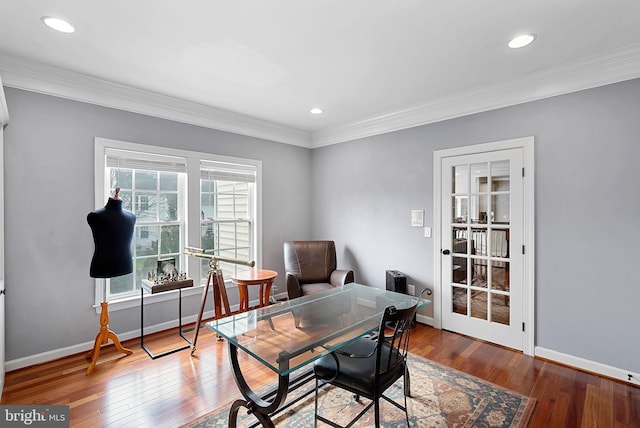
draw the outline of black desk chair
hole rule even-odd
[[[397,309],[392,306],[386,307],[378,332],[385,332],[374,337],[364,337],[336,351],[317,360],[314,364],[314,370],[316,383],[315,392],[315,425],[320,420],[334,427],[343,428],[336,423],[318,415],[318,388],[327,383],[352,392],[357,400],[362,396],[372,401],[345,427],[349,427],[359,419],[374,405],[375,415],[375,426],[379,428],[380,420],[379,398],[383,398],[405,412],[408,427],[409,419],[407,408],[408,382],[408,371],[406,360],[412,321],[417,309],[417,305],[405,309]],[[403,377],[404,385],[403,390],[404,406],[386,397],[383,393],[401,377]]]

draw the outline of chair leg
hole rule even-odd
[[[314,419],[314,428],[317,428],[318,407],[318,378],[316,378],[315,381],[315,400]]]
[[[379,400],[378,398],[374,398],[374,413],[375,423],[375,427],[378,428],[380,427],[380,409]]]
[[[409,396],[410,398],[410,391],[408,392],[410,388],[410,383],[408,375],[409,375],[408,369],[406,369],[404,378],[403,376],[404,390],[405,390],[403,395],[404,399],[404,406],[405,414],[407,425],[408,428],[409,426],[409,419],[407,401],[407,397]]]

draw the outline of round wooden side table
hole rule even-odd
[[[259,285],[260,287],[260,301],[259,308],[269,304],[270,291],[274,281],[278,274],[277,271],[256,269],[246,271],[241,272],[231,277],[232,281],[238,285],[239,295],[239,311],[247,311],[249,308],[248,286]]]

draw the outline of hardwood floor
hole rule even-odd
[[[85,374],[88,363],[83,353],[51,362],[10,372],[6,376],[2,404],[62,404],[70,406],[71,427],[177,427],[240,396],[228,363],[226,342],[218,341],[206,327],[200,330],[197,352],[191,357],[188,350],[153,360],[139,347],[139,340],[124,341],[123,345],[135,351],[130,357],[117,352],[112,344],[102,349],[97,366],[91,376]],[[412,335],[410,346],[412,353],[535,398],[537,402],[529,427],[640,427],[640,387],[582,372],[463,336],[418,324]],[[175,346],[181,342],[175,329],[145,337],[145,343],[154,353]],[[256,384],[271,380],[276,376],[247,358],[244,364],[251,365],[248,377]]]

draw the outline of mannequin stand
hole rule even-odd
[[[108,309],[108,302],[105,301],[101,303],[100,330],[95,339],[93,351],[87,353],[86,358],[92,360],[88,368],[87,367],[86,375],[91,374],[97,362],[101,348],[101,346],[107,344],[110,338],[112,340],[117,350],[128,355],[132,355],[133,351],[122,346],[116,334],[108,329],[109,318]]]

